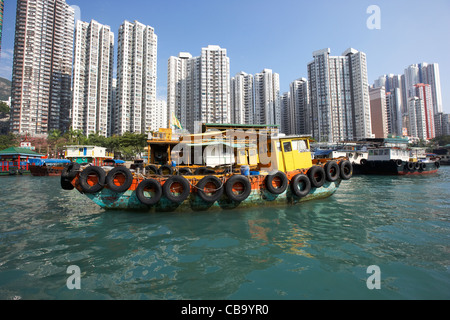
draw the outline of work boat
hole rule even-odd
[[[178,139],[169,139],[162,134],[160,138],[151,137],[148,141],[148,152],[146,165],[132,169],[122,166],[116,167],[84,166],[74,163],[68,166],[61,176],[61,187],[70,190],[75,188],[103,208],[110,209],[155,212],[180,212],[218,210],[264,206],[287,205],[296,205],[304,201],[329,197],[335,193],[342,181],[350,179],[352,175],[352,165],[346,158],[313,160],[311,156],[309,138],[300,136],[281,136],[265,131],[268,127],[260,126],[239,127],[240,132],[246,131],[251,137],[245,139],[234,136],[230,140],[228,134],[235,129],[234,125],[215,125],[214,136],[210,132],[182,137]],[[195,164],[195,159],[199,152],[201,161]]]
[[[436,173],[441,165],[438,157],[417,157],[412,154],[411,150],[394,147],[376,147],[368,149],[368,155],[367,159],[362,159],[359,164],[352,163],[356,172],[363,174],[374,175],[414,175]]]
[[[64,168],[72,161],[65,159],[29,159],[29,164],[30,164],[29,168],[30,172],[33,176],[60,176]]]

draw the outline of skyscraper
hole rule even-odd
[[[255,105],[254,124],[279,125],[281,124],[280,95],[279,73],[275,73],[270,69],[263,69],[262,72],[254,75]]]
[[[117,82],[116,99],[114,114],[114,132],[121,135],[126,132],[143,133],[147,132],[152,125],[152,121],[156,107],[157,52],[157,36],[151,26],[147,26],[137,21],[133,23],[125,21],[119,28],[118,44]]]
[[[422,129],[425,133],[426,139],[434,139],[435,135],[434,108],[432,100],[432,95],[431,86],[428,84],[423,84],[422,83],[414,85],[415,91],[415,96],[420,99],[423,103],[425,127]]]
[[[418,64],[413,64],[409,66],[405,70],[405,85],[407,93],[407,99],[414,97],[416,90],[414,87],[417,84],[421,83],[430,85],[432,97],[433,113],[435,114],[442,111],[442,97],[440,81],[439,65],[437,63],[429,64],[425,62]]]
[[[97,132],[105,137],[110,135],[110,121],[109,116],[112,110],[112,100],[113,96],[112,92],[114,49],[114,35],[110,30],[110,26],[105,26],[93,20],[89,23],[78,20],[76,25],[74,57],[73,80],[72,119],[72,129],[77,130],[82,130],[84,134],[88,135]]]
[[[408,99],[415,96],[415,92],[414,85],[421,82],[420,77],[421,79],[421,70],[417,64],[413,64],[409,66],[404,70],[405,79],[405,83],[407,99]]]
[[[200,65],[201,88],[200,89],[201,94],[200,99],[199,117],[195,117],[202,122],[215,123],[230,123],[230,61],[226,49],[220,47],[215,45],[211,45],[202,49]]]
[[[10,128],[13,133],[27,133],[31,135],[38,135],[45,134],[54,129],[67,130],[70,124],[72,58],[73,53],[74,10],[63,0],[37,0],[33,1],[17,0],[15,37],[12,82],[12,88],[11,117]]]
[[[305,78],[301,78],[294,81],[290,84],[290,89],[289,118],[289,134],[303,135],[310,134],[311,130],[310,119],[311,119],[309,107],[309,93],[307,79]]]
[[[408,121],[406,116],[407,112],[407,103],[406,92],[405,75],[400,75],[388,74],[379,77],[374,83],[373,88],[385,87],[386,97],[386,106],[388,114],[388,130],[389,134],[393,134],[398,136],[402,135],[402,128],[407,127]]]
[[[422,73],[421,83],[428,84],[430,85],[432,97],[433,111],[434,114],[441,112],[443,112],[442,99],[441,87],[440,80],[439,65],[436,63],[431,64],[425,63],[420,64],[421,68],[421,75]]]
[[[230,105],[230,64],[229,59],[226,54],[226,50],[214,45],[210,45],[202,50],[201,56],[193,57],[188,53],[180,53],[178,57],[170,57],[168,63],[168,95],[167,99],[168,119],[169,123],[173,112],[184,127],[191,133],[200,128],[195,126],[201,122],[220,123],[230,123],[231,118]]]
[[[157,107],[155,111],[154,118],[154,119],[151,124],[150,130],[153,131],[157,131],[161,128],[167,128],[167,104],[166,100],[157,100],[156,103]]]
[[[395,136],[402,136],[403,132],[402,128],[407,126],[403,124],[402,110],[403,108],[402,96],[400,88],[393,88],[390,92],[386,92],[386,107],[388,127],[388,133]]]
[[[388,115],[386,105],[386,97],[385,86],[375,88],[371,88],[369,91],[370,98],[371,116],[371,120],[372,130],[375,138],[387,138],[388,132]]]
[[[313,52],[314,60],[308,64],[308,78],[311,110],[312,134],[315,139],[322,142],[334,142],[367,138],[372,137],[370,106],[368,86],[366,54],[350,48],[345,51],[342,56],[330,56],[330,48]]]
[[[422,140],[427,140],[426,126],[425,113],[424,101],[419,98],[414,96],[408,100],[408,116],[409,120],[408,135]]]
[[[193,66],[196,61],[192,61],[192,54],[185,52],[180,52],[177,57],[171,56],[168,61],[168,72],[167,95],[167,114],[166,118],[168,127],[171,126],[170,122],[173,113],[178,120],[179,120],[183,128],[187,128],[189,123],[193,123],[192,115],[189,113],[193,108],[193,85],[192,76]]]
[[[237,124],[253,124],[254,110],[254,95],[253,84],[254,80],[253,75],[244,72],[240,72],[234,76],[231,80],[231,122]]]
[[[285,134],[287,135],[291,134],[290,117],[291,119],[290,110],[290,91],[289,91],[282,94],[281,93],[280,100],[280,109],[281,115],[280,132]]]

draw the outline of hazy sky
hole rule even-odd
[[[202,46],[217,45],[226,48],[230,61],[231,77],[241,71],[254,74],[268,68],[280,74],[280,88],[282,93],[288,91],[289,83],[298,78],[307,77],[307,63],[311,61],[313,51],[325,48],[331,48],[331,55],[340,55],[349,47],[365,52],[367,57],[369,84],[382,75],[387,73],[400,74],[411,64],[424,62],[439,63],[444,112],[450,113],[450,35],[450,0],[440,0],[421,1],[415,0],[345,0],[341,1],[329,0],[302,1],[296,0],[144,0],[67,0],[67,4],[79,6],[81,21],[95,20],[110,27],[115,34],[116,44],[119,25],[125,20],[136,21],[153,26],[158,37],[158,76],[157,85],[159,98],[166,98],[167,76],[167,61],[170,56],[176,56],[180,52],[188,52],[195,56],[200,55]],[[16,4],[16,0],[5,0],[2,51],[0,61],[0,76],[11,79]],[[380,29],[368,29],[367,22],[373,13],[367,13],[367,8],[372,5],[380,7]]]

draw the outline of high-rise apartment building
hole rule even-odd
[[[394,136],[402,136],[403,132],[403,127],[407,127],[403,123],[402,111],[403,107],[402,96],[400,88],[395,88],[386,93],[386,107],[388,127],[388,133]]]
[[[440,81],[439,65],[437,63],[429,64],[424,62],[419,64],[413,64],[409,66],[405,70],[405,84],[407,96],[408,99],[415,96],[416,89],[413,87],[417,84],[421,83],[430,85],[432,97],[433,113],[435,114],[442,111],[442,97]]]
[[[386,94],[384,86],[376,88],[370,88],[369,93],[370,97],[371,117],[372,132],[376,138],[387,138],[388,132],[388,116],[386,104]]]
[[[27,133],[31,135],[48,134],[49,131],[56,129],[66,131],[70,125],[72,58],[73,54],[74,20],[74,10],[63,0],[18,0],[17,3],[14,54],[13,62],[11,111],[10,130],[14,133]]]
[[[154,32],[154,28],[145,25],[137,21],[133,22],[125,21],[119,28],[118,38],[117,79],[116,100],[114,114],[114,132],[121,135],[126,132],[143,133],[147,132],[152,126],[152,121],[156,107],[157,54],[157,36]]]
[[[408,134],[409,136],[423,140],[427,140],[426,125],[425,112],[424,101],[418,97],[414,96],[408,100],[408,115],[409,121]]]
[[[373,88],[385,87],[386,96],[386,106],[388,114],[388,133],[394,135],[401,136],[403,131],[402,128],[407,128],[408,124],[407,111],[406,79],[405,75],[400,75],[388,74],[379,77],[378,79],[374,81]]]
[[[157,106],[154,114],[154,118],[152,122],[150,127],[150,131],[157,131],[161,128],[167,128],[167,104],[166,100],[157,100],[156,102],[156,106]]]
[[[350,48],[340,56],[330,56],[330,48],[313,52],[313,61],[308,64],[308,77],[310,100],[312,131],[313,137],[319,142],[334,142],[350,140],[357,140],[372,137],[370,106],[368,84],[366,54]]]
[[[200,128],[196,125],[202,122],[217,123],[230,123],[231,119],[230,104],[230,62],[225,49],[215,45],[210,45],[202,50],[201,56],[193,57],[188,53],[180,53],[178,57],[170,57],[168,63],[168,95],[167,99],[168,121],[170,126],[171,113],[174,113],[184,128],[191,132],[193,132]]]
[[[433,111],[434,114],[441,112],[443,112],[442,98],[440,78],[439,67],[440,66],[436,63],[431,64],[425,63],[420,64],[421,68],[421,83],[428,84],[430,85],[432,97]]]
[[[291,119],[290,110],[290,91],[283,93],[280,97],[280,109],[281,115],[280,132],[285,134],[287,135],[291,134],[290,117]]]
[[[308,83],[306,78],[301,78],[294,81],[290,84],[290,96],[289,111],[289,134],[306,135],[311,133],[311,117],[309,107],[309,94]]]
[[[117,78],[113,78],[112,80],[111,93],[111,104],[110,113],[108,119],[108,136],[110,136],[115,133],[115,117],[117,98]]]
[[[254,112],[254,98],[253,81],[254,83],[253,75],[244,72],[240,72],[234,76],[231,80],[231,122],[235,124],[253,124]]]
[[[420,81],[421,75],[421,70],[417,64],[413,64],[409,66],[404,70],[405,80],[405,84],[407,99],[408,99],[415,96],[415,92],[414,85],[422,82]]]
[[[436,114],[435,115],[435,127],[436,137],[441,136],[450,135],[450,114],[446,114],[441,112]]]
[[[281,124],[280,95],[279,73],[275,73],[270,69],[263,69],[262,72],[254,75],[255,106],[254,124],[277,125]]]
[[[426,134],[426,139],[433,139],[435,136],[434,108],[433,106],[431,86],[428,84],[423,84],[422,83],[414,85],[415,91],[415,96],[423,101],[423,105],[425,118],[425,126],[424,130]]]
[[[73,79],[72,120],[72,130],[82,130],[85,135],[96,133],[106,137],[110,135],[110,116],[112,109],[112,103],[113,95],[112,91],[113,73],[114,51],[114,35],[111,31],[109,26],[105,26],[93,20],[89,23],[78,20],[76,26],[74,56]]]
[[[190,113],[193,108],[194,102],[194,90],[192,76],[193,78],[193,68],[197,61],[192,59],[192,54],[185,52],[180,52],[177,57],[171,56],[168,61],[168,73],[167,96],[167,113],[166,117],[167,121],[167,127],[171,126],[170,122],[172,118],[172,113],[179,120],[182,127],[187,128],[189,123],[193,123],[192,113]],[[196,98],[198,102],[198,93]]]
[[[211,45],[202,49],[200,65],[200,70],[201,86],[200,90],[201,94],[200,99],[199,117],[195,117],[202,122],[215,123],[230,123],[230,61],[226,49],[220,47],[215,45]]]

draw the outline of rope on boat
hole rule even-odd
[[[221,178],[223,179],[219,179],[221,183],[220,187],[216,189],[213,189],[209,188],[209,190],[213,191],[211,192],[215,192],[223,188],[224,184],[225,184],[223,180],[224,180],[224,177]],[[201,190],[201,188],[197,187],[197,185],[192,184],[189,179],[187,179],[189,184],[193,187],[199,190]],[[197,180],[195,177],[193,180]]]

